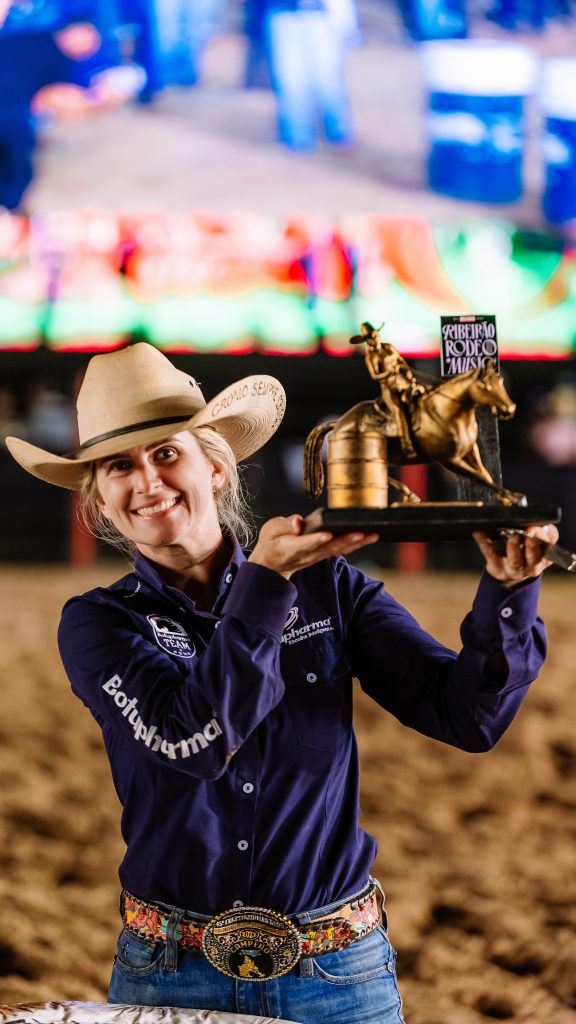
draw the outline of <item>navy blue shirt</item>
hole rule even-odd
[[[377,583],[341,559],[327,560],[294,575],[290,582],[271,570],[247,561],[236,545],[212,612],[200,611],[184,593],[165,582],[150,561],[138,555],[134,571],[107,589],[96,589],[65,604],[59,634],[61,656],[75,692],[89,708],[102,729],[118,795],[123,806],[122,831],[128,848],[119,873],[123,886],[142,899],[155,900],[211,915],[240,904],[265,906],[290,914],[322,906],[356,892],[367,880],[376,852],[376,840],[359,827],[359,764],[352,722],[352,678],[357,675],[364,690],[384,709],[417,731],[468,751],[484,751],[494,745],[513,718],[546,653],[543,625],[536,615],[538,581],[510,590],[484,574],[474,604],[461,629],[463,648],[459,655],[438,643]],[[502,649],[509,667],[506,682],[499,685],[485,667],[488,653]]]

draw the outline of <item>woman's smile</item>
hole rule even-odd
[[[124,453],[99,461],[96,471],[101,510],[124,536],[131,540],[145,554],[161,548],[176,547],[195,551],[213,547],[221,537],[214,492],[221,482],[221,470],[209,461],[191,433],[182,432],[160,443],[128,449]]]
[[[177,504],[182,501],[182,495],[178,495],[164,500],[162,502],[144,506],[137,509],[133,509],[132,513],[139,516],[147,518],[156,517],[166,514]]]

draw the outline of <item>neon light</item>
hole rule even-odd
[[[349,356],[348,338],[363,320],[385,324],[382,333],[406,355],[432,358],[438,354],[439,314],[481,310],[496,313],[502,358],[559,359],[572,355],[576,342],[576,251],[557,237],[543,232],[526,232],[506,222],[481,221],[462,225],[433,225],[423,217],[357,214],[334,218],[324,215],[291,215],[282,222],[257,213],[216,214],[194,211],[176,215],[160,211],[118,215],[110,211],[84,210],[43,214],[30,219],[0,214],[0,350],[32,350],[42,344],[59,351],[104,351],[118,347],[136,335],[169,352],[250,353],[305,355],[322,350],[336,357]]]

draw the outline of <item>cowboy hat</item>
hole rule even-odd
[[[81,489],[87,463],[123,452],[128,448],[161,440],[181,431],[201,426],[211,426],[227,440],[238,461],[246,458],[262,447],[280,425],[285,409],[285,394],[282,385],[273,377],[266,375],[249,376],[227,387],[207,403],[196,381],[186,373],[179,370],[157,349],[144,341],[120,350],[94,357],[90,360],[77,400],[79,450],[71,457],[58,456],[15,437],[6,437],[6,445],[17,462],[31,474],[47,482],[73,490]]]

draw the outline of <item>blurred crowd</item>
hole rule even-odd
[[[231,13],[223,0],[16,0],[8,6],[0,33],[0,204],[11,210],[20,210],[34,171],[33,162],[38,129],[55,118],[75,118],[127,102],[151,104],[166,87],[192,88],[202,83],[205,49],[213,35],[229,30]],[[246,0],[243,10],[233,10],[248,38],[244,86],[273,88],[277,102],[278,140],[297,150],[314,149],[319,124],[327,140],[334,145],[352,145],[354,134],[344,75],[343,50],[358,33],[355,0]]]
[[[19,396],[11,389],[7,387],[0,388],[0,444],[4,445],[5,436],[15,436],[24,438],[34,444],[46,447],[58,454],[68,453],[74,448],[76,440],[74,407],[70,398],[62,389],[33,380],[28,387],[25,395]]]
[[[533,411],[529,433],[531,445],[535,453],[546,463],[552,466],[576,466],[576,376],[573,371],[567,371],[552,388],[540,397]]]
[[[345,49],[368,40],[374,19],[370,11],[390,9],[404,41],[467,38],[472,21],[489,20],[509,32],[541,32],[551,19],[572,17],[575,0],[438,0],[0,0],[0,206],[21,211],[33,173],[38,131],[56,119],[78,118],[125,103],[152,104],[166,87],[195,88],[202,85],[206,52],[210,39],[227,32],[243,33],[246,39],[244,67],[239,87],[272,89],[276,104],[278,142],[297,151],[313,151],[320,137],[333,147],[353,147],[356,137],[345,77]]]

